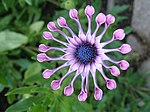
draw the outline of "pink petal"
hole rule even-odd
[[[70,66],[70,71],[74,71],[78,69],[81,63],[80,62],[76,62],[76,63]]]
[[[111,79],[107,80],[106,79],[106,84],[107,88],[111,90],[116,88],[116,84],[115,80]]]
[[[50,61],[48,57],[45,53],[41,53],[37,55],[37,59],[39,62]]]
[[[43,78],[48,79],[46,78],[50,78],[51,74],[52,76],[54,72],[55,71],[51,70],[46,69],[43,73]]]
[[[123,29],[116,29],[118,30],[114,31],[113,36],[115,40],[123,40],[125,36],[125,33]]]
[[[106,19],[106,17],[103,13],[99,13],[96,18],[96,20],[97,24],[101,24],[100,25],[104,23],[105,23]]]
[[[94,94],[94,98],[97,100],[101,100],[103,95],[103,93],[101,89],[97,87],[96,86]]]
[[[68,53],[73,54],[77,51],[76,50],[71,48],[66,48],[64,51]]]
[[[82,90],[78,96],[78,100],[81,101],[85,101],[87,98],[87,93],[83,91]]]
[[[72,85],[70,83],[70,85],[64,88],[64,94],[67,96],[69,96],[73,93],[74,89]]]
[[[73,59],[74,57],[74,55],[72,54],[66,54],[62,57],[65,59]]]
[[[94,14],[95,10],[93,6],[87,5],[85,9],[85,14],[90,17]]]
[[[86,36],[83,34],[81,34],[77,35],[80,37],[83,42],[86,42]]]
[[[77,43],[79,44],[83,43],[82,42],[79,38],[75,36],[74,38]]]
[[[115,21],[115,17],[110,14],[109,13],[106,17],[106,23],[109,25],[114,23]]]
[[[67,25],[65,18],[61,17],[60,16],[57,20],[58,25],[61,27],[66,27]]]
[[[53,37],[52,33],[48,32],[44,31],[46,32],[43,32],[42,36],[47,40],[53,39]]]
[[[74,49],[75,49],[77,48],[78,47],[72,44],[68,44],[68,47]]]
[[[43,44],[40,44],[38,50],[39,48],[39,51],[43,52],[47,52],[48,51],[50,47]]]
[[[125,60],[121,60],[119,63],[119,65],[122,70],[126,70],[129,66],[129,63]]]
[[[56,90],[60,88],[60,80],[53,80],[51,83],[51,88],[54,90]]]
[[[117,77],[120,73],[120,70],[115,66],[111,66],[109,69],[112,75]]]
[[[119,50],[122,54],[126,54],[130,52],[132,50],[130,45],[126,44],[123,44],[119,49]]]
[[[54,22],[49,22],[47,26],[47,28],[51,31],[55,31],[59,29],[56,27]]]
[[[73,59],[68,61],[67,63],[68,65],[72,65],[76,63],[77,62],[76,58]]]
[[[83,65],[85,64],[81,64],[78,69],[79,70],[77,70],[80,75],[83,71],[85,66]]]
[[[70,9],[69,14],[69,16],[73,19],[78,19],[78,13],[76,9]]]
[[[92,46],[95,42],[95,38],[93,36],[90,41],[90,42]]]
[[[74,45],[78,45],[78,43],[72,38],[70,38],[68,39],[69,43],[70,43]]]

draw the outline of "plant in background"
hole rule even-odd
[[[69,17],[67,10],[77,7],[78,11],[78,15],[82,24],[82,29],[87,29],[88,25],[87,24],[88,20],[84,14],[84,9],[89,2],[85,2],[85,0],[16,0],[12,0],[11,5],[9,0],[1,0],[0,7],[0,40],[1,44],[0,51],[0,66],[0,111],[13,112],[80,112],[78,111],[86,112],[113,111],[111,112],[136,111],[149,112],[150,108],[150,101],[149,97],[150,91],[148,87],[144,86],[145,85],[148,74],[138,72],[133,65],[126,71],[121,73],[120,77],[114,77],[109,73],[108,69],[104,69],[105,73],[110,78],[114,78],[118,84],[116,89],[112,91],[106,91],[105,83],[97,69],[97,84],[105,91],[105,95],[103,96],[103,100],[99,101],[95,101],[93,88],[94,84],[92,79],[92,75],[89,75],[89,86],[88,97],[85,102],[79,102],[77,97],[80,92],[80,85],[81,81],[79,76],[78,80],[76,80],[74,84],[75,90],[73,94],[69,97],[64,96],[63,91],[64,86],[70,84],[73,74],[66,78],[62,84],[60,89],[56,91],[52,91],[49,86],[50,82],[55,79],[58,79],[64,75],[68,69],[68,67],[62,69],[55,73],[51,78],[47,79],[42,78],[42,69],[56,68],[60,66],[65,62],[63,61],[55,61],[40,63],[36,61],[36,57],[38,52],[37,46],[40,42],[46,45],[59,46],[63,47],[64,46],[54,41],[48,41],[41,37],[41,33],[46,30],[44,23],[50,21],[54,21],[62,15],[67,20],[67,24],[71,27],[76,34],[78,33],[77,23]],[[124,5],[115,5],[111,11],[107,11],[106,8],[108,2],[105,0],[90,0],[91,5],[95,8],[95,12],[92,18],[92,32],[94,32],[96,27],[95,20],[97,14],[101,11],[107,14],[112,14],[115,18],[115,22],[109,26],[101,41],[101,43],[112,38],[113,32],[116,28],[123,28],[127,36],[132,30],[130,24],[130,18],[127,14],[132,7],[130,3],[124,3],[127,1],[121,1]],[[128,55],[122,55],[118,52],[108,53],[108,56],[116,60],[121,60],[121,59],[130,61],[132,62],[139,57],[135,58],[133,52]],[[115,48],[120,47],[123,41],[115,41],[110,44],[103,48]],[[46,52],[47,55],[51,57],[57,57],[63,53],[55,50],[51,51],[50,52]],[[65,41],[62,35],[56,32],[53,32],[53,36],[62,40]],[[97,33],[98,35],[103,29],[104,24],[102,24]],[[70,36],[71,34],[64,28],[62,28],[65,33]],[[110,63],[105,62],[110,65]],[[112,105],[112,101],[114,105]]]
[[[114,31],[113,36],[110,40],[103,42],[100,41],[110,25],[115,22],[115,17],[110,14],[109,14],[105,16],[102,12],[97,15],[95,20],[97,25],[95,30],[92,34],[91,28],[92,24],[92,17],[95,11],[94,7],[89,5],[87,5],[85,9],[85,13],[87,17],[88,21],[88,29],[86,33],[83,30],[79,20],[78,13],[76,9],[72,9],[69,11],[69,15],[71,19],[75,20],[78,26],[79,32],[77,36],[68,25],[65,19],[66,18],[61,17],[57,19],[57,22],[59,26],[66,29],[70,32],[71,36],[71,37],[66,34],[57,27],[56,26],[54,22],[49,22],[47,26],[50,31],[53,32],[57,32],[64,36],[66,38],[67,42],[62,41],[56,38],[49,32],[43,32],[43,37],[47,40],[53,40],[62,44],[65,46],[64,48],[54,47],[47,46],[43,44],[39,45],[39,51],[44,52],[37,55],[37,61],[42,62],[56,60],[65,60],[66,62],[62,65],[54,69],[50,70],[51,69],[46,69],[43,73],[43,77],[46,78],[50,78],[54,73],[63,68],[70,66],[70,67],[66,74],[61,78],[57,80],[53,80],[51,84],[52,89],[55,90],[59,89],[64,79],[74,72],[76,71],[76,72],[70,84],[64,89],[64,95],[69,96],[73,93],[74,89],[74,83],[77,77],[80,76],[82,81],[81,87],[81,91],[78,96],[78,100],[81,101],[85,101],[87,98],[88,91],[89,85],[89,74],[91,73],[93,78],[94,84],[94,98],[97,100],[101,100],[103,95],[102,91],[98,86],[96,79],[96,69],[100,72],[106,83],[106,87],[111,90],[116,88],[116,84],[115,80],[108,78],[105,74],[103,70],[103,66],[104,67],[110,71],[113,76],[117,77],[120,73],[119,69],[115,66],[110,66],[106,64],[106,60],[116,64],[123,70],[125,70],[129,67],[129,63],[127,61],[123,60],[117,61],[112,59],[106,55],[107,53],[116,51],[125,54],[130,53],[131,49],[130,45],[124,43],[121,47],[113,49],[107,49],[103,47],[107,45],[114,41],[119,40],[123,40],[125,36],[125,33],[123,29],[118,29]],[[54,58],[50,57],[45,53],[50,50],[56,50],[61,51],[65,54],[64,55]],[[105,25],[103,31],[99,34],[97,34],[99,27],[103,24]]]

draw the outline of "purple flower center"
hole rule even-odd
[[[87,64],[93,61],[96,55],[96,50],[95,46],[90,44],[91,43],[85,43],[81,45],[80,45],[77,47],[75,55],[78,60],[82,63]]]

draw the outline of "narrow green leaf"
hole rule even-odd
[[[27,69],[27,67],[32,63],[28,60],[26,59],[19,59],[15,61],[15,65],[16,64],[21,67],[25,69]]]
[[[72,112],[72,103],[73,105],[72,100],[74,98],[68,97],[70,98],[66,97],[63,97],[63,98],[60,103],[60,106],[61,112],[68,112],[68,110],[71,112]]]
[[[77,111],[77,112],[82,110],[82,112],[93,112],[92,107],[92,105],[87,103],[88,102],[79,102],[76,95],[73,94],[73,99],[72,103],[73,107],[71,108],[73,108],[73,112],[76,111]]]
[[[23,7],[25,6],[25,1],[23,0],[18,0],[20,6]]]
[[[0,84],[2,84],[4,86],[8,86],[8,82],[6,78],[6,74],[4,74],[5,72],[0,71]]]
[[[35,87],[20,87],[22,88],[18,88],[14,89],[6,94],[4,95],[6,96],[16,94],[26,94],[29,93],[27,94],[32,93],[52,93],[51,89],[49,88]]]
[[[23,44],[27,43],[27,37],[24,35],[19,33],[8,31],[2,31],[4,32],[0,32],[0,52],[6,51],[7,50],[11,50],[20,46]]]
[[[39,84],[43,84],[44,83],[45,85],[45,81],[49,81],[45,79],[40,75],[42,74],[37,74],[39,75],[33,75],[23,80],[23,83],[28,84],[32,84],[36,83]]]
[[[129,26],[128,26],[124,28],[126,35],[132,32],[132,28]]]
[[[4,88],[4,86],[0,84],[0,92],[2,92]]]
[[[34,63],[28,67],[28,68],[25,73],[25,79],[27,79],[29,77],[37,74],[40,73],[41,69],[42,69],[39,63],[36,62]]]
[[[29,108],[28,112],[46,112],[47,106],[39,104],[37,105],[35,105],[30,108]]]
[[[13,15],[9,14],[11,15],[7,15],[0,19],[0,30],[2,30],[6,28],[8,28],[8,24],[10,23],[13,18]]]
[[[9,104],[12,104],[16,99],[15,95],[9,95],[8,97],[7,95],[7,100]]]
[[[44,24],[44,22],[42,21],[38,21],[36,22],[32,24],[31,23],[30,30],[31,33],[37,32],[36,33],[40,31],[42,28]]]
[[[8,7],[4,0],[2,0],[2,3],[6,11],[8,11]]]
[[[118,22],[125,20],[129,19],[128,18],[127,16],[118,16],[117,19]]]
[[[123,12],[128,9],[129,5],[124,5],[120,6],[117,6],[113,7],[112,11],[110,11],[114,14],[118,14]]]
[[[21,100],[18,102],[14,104],[7,108],[8,109],[4,112],[22,112],[27,111],[29,107],[30,107],[34,104],[36,104],[42,102],[42,100],[43,100],[45,96],[32,96],[34,97],[30,97],[26,99]]]
[[[32,5],[32,1],[30,0],[25,0],[25,1],[28,5]]]

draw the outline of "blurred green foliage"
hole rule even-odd
[[[128,71],[120,73],[122,75],[115,79],[118,83],[118,86],[116,90],[110,91],[106,90],[105,84],[101,77],[99,73],[97,73],[98,77],[98,81],[100,86],[104,91],[104,96],[102,101],[95,101],[93,97],[93,83],[90,79],[90,90],[88,96],[87,102],[80,102],[77,100],[77,96],[80,90],[80,80],[78,79],[75,84],[75,90],[74,94],[69,97],[63,96],[63,88],[71,81],[71,77],[67,78],[64,82],[60,90],[54,91],[49,87],[50,82],[54,79],[60,78],[68,69],[64,69],[59,71],[54,76],[49,79],[43,79],[41,73],[42,75],[42,70],[47,68],[51,69],[56,67],[62,64],[63,62],[56,61],[40,63],[36,61],[36,56],[38,52],[37,48],[40,43],[43,43],[47,45],[60,46],[59,44],[52,41],[48,41],[44,40],[41,36],[42,32],[47,30],[45,25],[50,21],[55,21],[60,15],[66,18],[69,25],[77,33],[78,29],[76,24],[69,18],[68,14],[68,10],[72,8],[77,8],[79,11],[80,20],[84,29],[87,30],[87,20],[84,14],[84,9],[87,3],[83,0],[18,0],[1,0],[0,5],[0,90],[1,94],[5,94],[5,96],[2,96],[0,103],[1,106],[0,111],[4,111],[4,107],[10,106],[6,110],[6,112],[72,112],[149,112],[150,108],[150,89],[144,86],[146,77],[146,74],[141,74],[136,71],[131,67]],[[104,41],[110,39],[112,35],[114,30],[119,26],[120,21],[125,21],[129,18],[125,16],[120,16],[120,14],[126,11],[129,5],[124,5],[122,6],[115,6],[111,12],[104,12],[107,13],[112,13],[116,18],[116,22],[110,27],[105,35]],[[95,7],[96,11],[94,17],[99,13],[101,8],[104,7],[101,0],[91,0],[91,4]],[[124,56],[119,53],[110,54],[112,58],[117,59],[126,59],[132,61],[132,56]],[[113,43],[108,46],[113,48],[121,45],[121,41],[118,41]],[[131,26],[125,26],[124,29],[127,34],[131,32]],[[60,52],[50,51],[50,55],[56,56],[60,55]],[[60,35],[54,32],[54,36],[62,39],[64,38]],[[93,18],[93,24],[92,31],[96,26]],[[108,73],[107,73],[110,77],[112,76]],[[8,100],[4,100],[5,97]],[[65,29],[64,31],[68,33]]]

